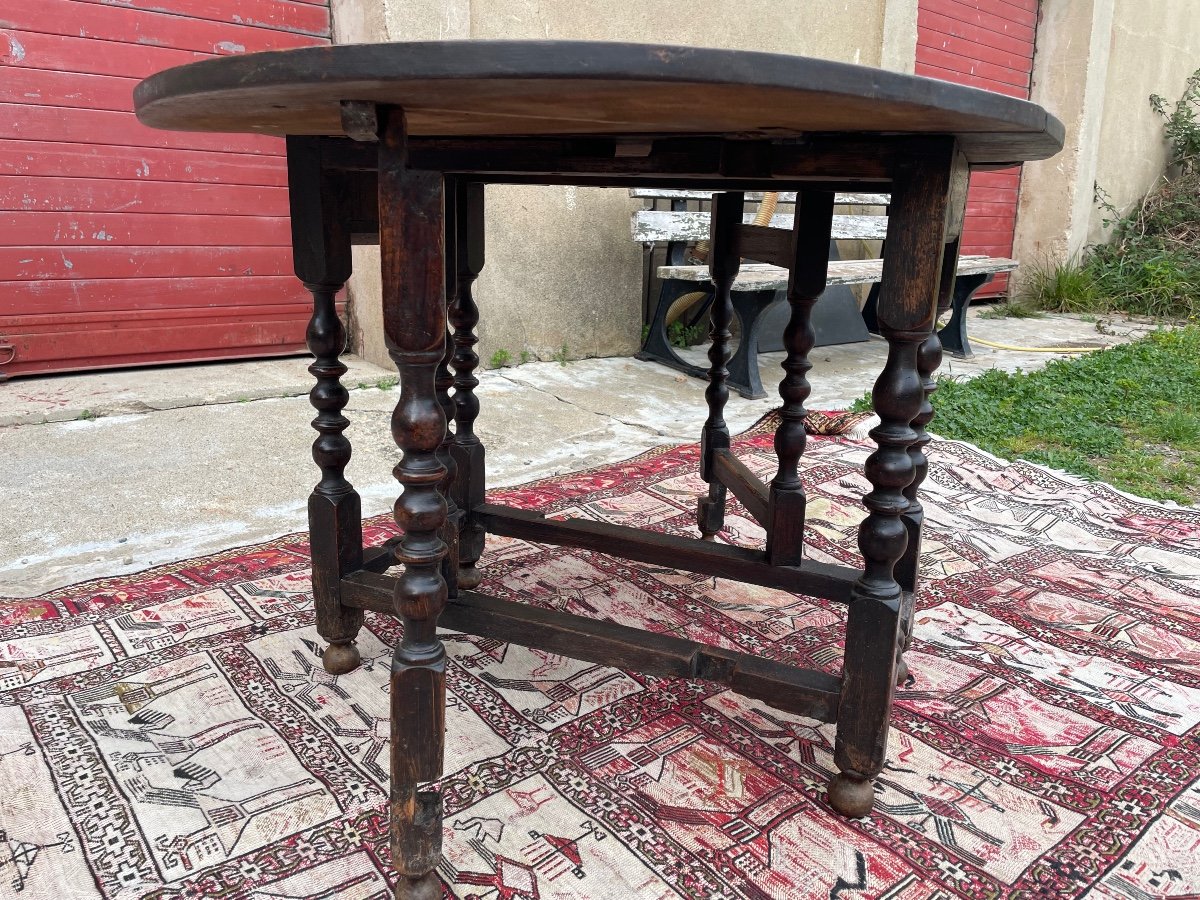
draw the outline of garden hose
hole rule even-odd
[[[667,328],[675,322],[694,305],[709,296],[710,291],[695,291],[683,295],[675,300],[669,308],[666,317]],[[752,223],[756,226],[766,226],[771,222],[778,202],[778,192],[765,192]],[[706,262],[709,252],[710,244],[709,240],[701,240],[693,249],[691,257],[698,262]]]
[[[995,349],[1010,351],[1029,352],[1064,353],[1086,353],[1105,348],[1101,347],[1024,347],[992,342],[972,335],[970,339],[971,343],[985,346]]]

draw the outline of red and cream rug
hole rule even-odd
[[[569,898],[1105,898],[1196,897],[1200,890],[1200,513],[1145,503],[1027,465],[1006,465],[964,444],[938,442],[924,494],[930,526],[909,683],[900,692],[875,816],[850,822],[831,814],[824,799],[834,729],[706,685],[649,677],[447,632],[450,663],[444,879],[448,896],[486,900]],[[64,588],[36,599],[4,602],[0,639],[0,896],[22,898],[386,898],[390,876],[385,811],[388,747],[387,668],[397,624],[370,614],[360,641],[365,667],[333,679],[320,666],[302,535],[125,577]],[[595,555],[494,538],[487,544],[485,591],[832,670],[840,666],[841,609],[805,598]],[[500,500],[530,508],[690,533],[698,481],[695,445],[657,450],[625,463],[495,493]],[[867,443],[821,437],[811,439],[805,464],[813,558],[853,562]],[[737,442],[739,455],[768,478],[773,471],[770,433],[761,426]],[[735,509],[725,539],[753,545],[762,532]],[[366,530],[375,543],[393,531],[377,519]]]

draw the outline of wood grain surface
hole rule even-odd
[[[957,134],[971,163],[993,163],[1045,158],[1062,148],[1063,125],[1035,104],[962,86],[860,66],[794,56],[711,49],[615,43],[539,41],[448,41],[317,47],[205,61],[161,72],[138,85],[134,101],[141,122],[163,129],[274,134],[342,134],[339,101],[358,100],[403,107],[413,136],[709,134],[784,137],[810,132],[887,132]]]

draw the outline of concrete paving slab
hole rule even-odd
[[[0,523],[0,596],[25,597],[83,579],[127,573],[305,529],[305,501],[317,474],[310,457],[312,411],[305,396],[311,386],[304,359],[292,358],[16,380],[0,388],[6,427],[0,427],[0,452],[6,463],[0,485],[14,501]],[[657,444],[696,440],[705,415],[704,382],[651,363],[611,357],[570,363],[538,363],[481,373],[479,433],[488,449],[489,484],[503,486],[628,458]],[[366,515],[388,511],[398,491],[390,471],[400,455],[390,438],[389,419],[399,394],[390,371],[350,358],[350,435],[355,451],[347,475],[361,492]],[[1022,346],[1123,342],[1149,330],[1149,325],[1114,321],[1098,326],[1074,316],[1027,320],[973,318],[971,336]],[[876,341],[815,350],[811,408],[841,408],[864,393],[882,366],[886,345]],[[732,395],[725,415],[733,431],[743,430],[776,404],[782,354],[767,354],[761,361],[768,399],[754,402]],[[989,350],[978,344],[974,361],[947,360],[942,372],[968,376],[993,367],[1033,369],[1056,355]]]
[[[674,371],[658,364],[629,358],[605,358],[572,362],[564,366],[554,362],[531,363],[494,372],[516,386],[550,394],[557,400],[638,429],[650,444],[696,441],[707,415],[704,393],[706,382]],[[724,416],[733,432],[744,430],[779,403],[778,395],[755,401],[744,399],[732,392]]]
[[[306,501],[318,473],[310,458],[312,408],[303,396],[171,408],[137,413],[0,428],[0,455],[8,461],[5,492],[21,499],[0,524],[0,596],[24,597],[88,578],[138,571],[150,566],[247,544],[306,528]],[[480,389],[484,403],[477,429],[488,450],[489,483],[505,486],[629,457],[648,447],[646,431],[519,386],[502,377],[485,372]],[[389,422],[399,389],[353,389],[347,411],[354,454],[346,474],[362,495],[365,515],[388,512],[399,489],[391,472],[400,455],[390,436]]]
[[[0,426],[56,422],[201,405],[243,402],[268,398],[307,395],[313,381],[306,368],[311,358],[303,356],[281,358],[103,371],[32,378],[19,378],[1,387]],[[349,386],[394,381],[397,373],[349,355],[344,358],[349,370],[344,382]]]
[[[968,332],[975,352],[971,359],[957,359],[946,353],[938,373],[942,376],[970,378],[993,368],[1030,371],[1043,367],[1051,360],[1071,357],[1076,354],[990,348],[983,341],[1024,348],[1083,347],[1099,349],[1132,340],[1154,330],[1156,324],[1147,320],[1127,320],[1122,317],[1105,317],[1098,319],[1074,315],[1050,315],[1040,318],[991,318],[983,309],[969,311]],[[808,404],[810,409],[842,409],[866,393],[886,360],[887,343],[878,337],[866,342],[815,348],[810,356],[813,366],[809,379],[813,389]],[[760,376],[772,406],[778,404],[777,388],[782,375],[783,352],[759,354]],[[707,366],[707,345],[700,345],[680,352],[692,364]]]

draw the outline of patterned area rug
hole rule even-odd
[[[449,896],[493,900],[568,898],[1103,898],[1196,897],[1200,885],[1200,513],[1152,505],[1026,465],[1006,465],[962,443],[938,442],[925,492],[930,525],[909,682],[900,692],[875,817],[848,822],[830,813],[824,798],[834,729],[706,685],[646,677],[450,632],[445,862],[441,872]],[[303,537],[296,537],[4,604],[0,650],[0,896],[22,898],[386,898],[390,874],[385,812],[388,659],[399,628],[386,617],[368,616],[361,671],[331,679],[320,668]],[[488,545],[484,591],[837,671],[843,609],[809,599],[599,556],[493,538]],[[495,493],[497,499],[524,507],[690,533],[698,478],[695,445],[653,451],[629,462]],[[805,463],[814,559],[853,561],[867,443],[814,437]],[[736,442],[742,459],[768,477],[773,471],[770,432],[762,425]],[[760,541],[761,530],[735,507],[725,539],[745,545]],[[366,530],[373,543],[393,533],[377,519]]]

